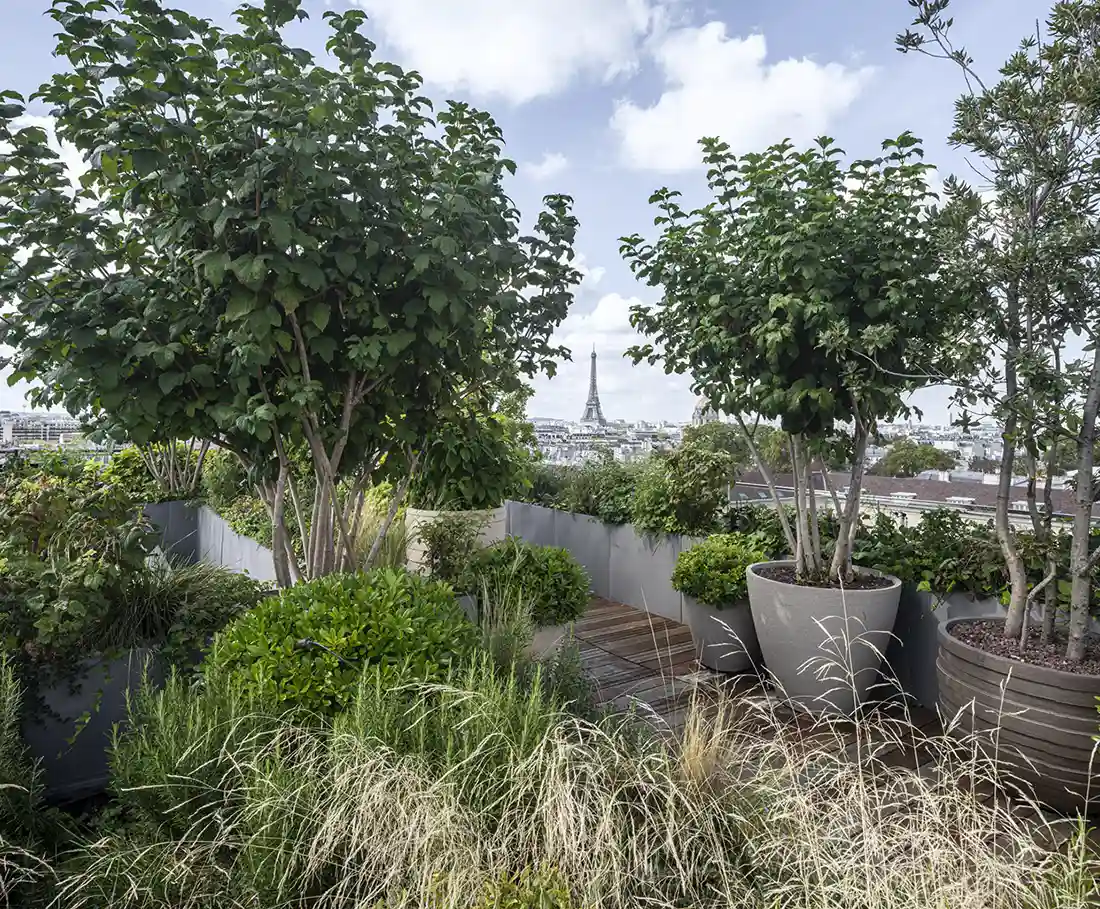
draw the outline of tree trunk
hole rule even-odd
[[[733,414],[752,455],[753,459],[761,473],[769,490],[774,505],[790,551],[793,556],[796,546],[796,540],[786,513],[779,496],[772,472],[760,454],[759,450],[740,415]]]
[[[1100,344],[1094,353],[1082,418],[1078,449],[1078,467],[1070,564],[1072,574],[1069,625],[1069,638],[1066,655],[1068,660],[1078,662],[1084,658],[1088,627],[1092,568],[1089,549],[1094,490],[1093,474],[1097,411],[1100,406]]]
[[[1001,462],[995,513],[995,527],[1010,579],[1010,599],[1004,632],[1006,637],[1018,640],[1022,630],[1028,597],[1028,585],[1025,565],[1016,544],[1015,534],[1009,520],[1012,472],[1014,464],[1014,440],[1018,419],[1014,411],[1010,410],[1006,417],[1003,435],[1004,445]],[[1015,392],[1015,367],[1006,367],[1006,385],[1010,368],[1012,373],[1010,401]]]
[[[836,545],[829,575],[847,581],[851,578],[851,556],[857,524],[860,518],[861,493],[869,434],[861,419],[857,421],[854,436],[854,454],[848,494],[843,513],[838,515],[839,523]]]

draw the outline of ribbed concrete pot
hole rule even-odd
[[[506,535],[506,509],[504,505],[498,508],[468,511],[447,511],[407,508],[405,513],[407,544],[406,563],[410,571],[426,571],[427,549],[419,538],[418,530],[421,525],[430,523],[440,516],[457,516],[466,518],[480,526],[481,530],[478,538],[481,545],[486,546],[502,541]]]
[[[1073,812],[1086,809],[1090,815],[1100,814],[1100,750],[1093,754],[1098,727],[1097,698],[1100,694],[1100,676],[1073,673],[1024,663],[984,652],[952,636],[951,631],[961,620],[951,620],[939,628],[940,653],[937,665],[941,710],[946,724],[959,714],[958,734],[977,732],[979,741],[991,742],[990,730],[999,729],[995,753],[990,743],[985,746],[1023,785],[1024,791],[1060,811]]]
[[[838,589],[803,586],[780,582],[762,576],[755,570],[766,566],[793,567],[793,560],[752,564],[747,571],[747,584],[751,613],[764,661],[770,673],[787,697],[814,713],[848,715],[871,698],[896,617],[902,582],[890,576],[891,586],[875,589]]]
[[[741,673],[751,671],[759,667],[761,662],[761,650],[747,601],[719,609],[704,604],[689,596],[683,595],[683,612],[684,618],[691,631],[697,657],[702,665],[717,672],[730,673]]]

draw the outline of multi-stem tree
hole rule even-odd
[[[1031,602],[1044,590],[1043,636],[1049,639],[1053,625],[1058,565],[1051,528],[1051,479],[1068,441],[1076,450],[1077,482],[1070,565],[1070,609],[1067,657],[1076,662],[1084,657],[1092,576],[1100,551],[1089,552],[1097,410],[1100,405],[1100,287],[1095,270],[1100,241],[1100,2],[1085,0],[1056,3],[1044,33],[1039,28],[1001,68],[999,81],[987,85],[964,49],[952,45],[947,0],[909,0],[917,12],[913,30],[898,36],[898,49],[946,59],[961,67],[967,90],[958,101],[951,143],[973,154],[970,164],[986,184],[975,189],[956,179],[947,181],[945,249],[957,268],[969,270],[977,287],[973,317],[990,354],[979,373],[937,377],[957,385],[960,404],[987,406],[1002,420],[1004,440],[995,523],[1010,576],[1011,592],[1005,635],[1025,639]],[[1041,544],[1048,545],[1045,577],[1032,586],[1008,515],[1017,449],[1023,450],[1033,528]]]
[[[453,101],[433,118],[416,74],[374,59],[361,11],[325,12],[330,32],[324,61],[286,42],[285,27],[306,16],[300,0],[271,0],[239,8],[234,32],[152,0],[54,0],[58,56],[70,64],[31,98],[50,105],[58,139],[77,147],[89,168],[73,185],[45,129],[24,119],[24,99],[9,91],[0,98],[0,225],[0,295],[5,317],[2,340],[15,348],[13,378],[39,379],[38,402],[59,405],[137,443],[203,438],[237,453],[250,469],[271,512],[277,575],[283,584],[357,566],[352,526],[362,491],[383,471],[401,464],[390,520],[420,451],[438,424],[490,385],[504,393],[566,353],[550,345],[552,330],[565,317],[579,274],[570,266],[576,224],[568,197],[548,196],[532,236],[519,236],[519,216],[502,185],[513,164],[501,155],[501,133],[489,115]],[[315,481],[300,489],[291,467],[296,452],[305,452]]]
[[[663,298],[653,307],[635,306],[631,319],[652,341],[631,351],[634,360],[662,361],[667,372],[692,374],[695,392],[741,420],[751,449],[778,505],[779,499],[772,475],[746,429],[745,414],[778,420],[789,437],[796,503],[794,529],[779,509],[798,575],[805,580],[851,579],[850,553],[858,522],[866,449],[879,420],[902,413],[919,364],[938,360],[952,344],[963,297],[939,259],[922,151],[916,139],[907,134],[883,144],[883,157],[840,166],[841,151],[826,137],[802,153],[785,143],[738,158],[719,139],[702,140],[714,202],[689,214],[676,201],[677,193],[662,188],[652,198],[662,212],[654,221],[663,231],[654,245],[637,235],[623,239],[623,252],[636,274],[649,284],[662,286]],[[851,473],[844,505],[830,483],[829,493],[840,520],[838,539],[828,568],[819,534],[813,462],[843,425],[852,425]]]

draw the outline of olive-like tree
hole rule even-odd
[[[883,157],[840,165],[841,150],[825,137],[803,152],[785,142],[739,158],[719,139],[702,140],[714,202],[688,213],[676,201],[677,193],[663,188],[650,199],[659,206],[660,238],[651,245],[637,235],[624,238],[622,251],[637,276],[664,291],[656,306],[634,306],[631,322],[652,340],[629,351],[635,361],[663,362],[665,371],[692,375],[695,391],[742,422],[752,414],[777,420],[788,435],[797,506],[793,530],[784,509],[778,509],[801,580],[851,579],[851,548],[857,526],[867,446],[879,420],[907,412],[906,399],[927,359],[938,360],[951,345],[964,297],[941,265],[922,149],[911,134],[883,143]],[[840,521],[839,536],[828,567],[819,535],[813,465],[826,442],[849,425],[853,444],[850,480],[844,503],[821,470]],[[750,446],[778,507],[779,497],[770,469],[746,431]]]
[[[967,151],[980,183],[975,187],[955,178],[947,181],[946,233],[955,268],[969,270],[974,286],[973,330],[983,338],[984,355],[976,372],[934,377],[957,386],[957,401],[964,407],[986,407],[1002,421],[1004,441],[995,521],[1011,584],[1005,635],[1026,642],[1031,604],[1043,593],[1042,639],[1052,640],[1059,587],[1070,587],[1067,659],[1079,662],[1085,655],[1093,573],[1100,562],[1100,548],[1091,548],[1100,383],[1100,280],[1096,269],[1100,237],[1100,1],[1072,0],[1055,4],[1045,26],[1024,39],[993,81],[984,80],[965,49],[953,44],[948,0],[909,0],[916,13],[912,29],[898,36],[898,50],[947,59],[962,70],[966,89],[956,103],[952,144]],[[1072,447],[1077,474],[1069,578],[1062,578],[1051,501],[1052,477],[1064,465],[1067,446]],[[1034,533],[1045,554],[1045,576],[1033,584],[1009,517],[1012,479],[1021,461],[1029,480],[1027,495]]]
[[[236,32],[151,0],[55,0],[51,14],[60,26],[56,55],[70,64],[31,98],[51,105],[57,137],[83,154],[89,168],[74,186],[44,128],[25,119],[24,99],[9,91],[0,98],[0,235],[1,340],[15,348],[13,377],[38,379],[37,402],[64,406],[109,434],[142,443],[199,438],[231,450],[248,466],[271,513],[276,567],[281,584],[355,566],[356,506],[367,486],[399,464],[390,521],[423,446],[438,425],[489,386],[504,394],[567,353],[549,343],[553,330],[565,316],[579,275],[571,265],[576,224],[568,197],[549,195],[531,236],[520,236],[518,214],[502,186],[514,164],[502,156],[502,133],[489,115],[455,101],[433,116],[417,75],[374,58],[361,11],[327,12],[329,58],[321,60],[286,42],[285,28],[306,15],[299,0],[271,0],[238,8]],[[290,464],[296,451],[308,451],[311,493],[299,488]],[[368,559],[376,553],[388,525],[383,525]]]

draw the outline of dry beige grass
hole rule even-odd
[[[579,907],[672,907],[770,909],[1067,909],[1096,905],[1095,862],[1079,836],[1056,854],[1037,846],[1033,821],[996,804],[984,804],[959,782],[987,777],[991,770],[975,751],[966,756],[949,740],[926,740],[953,770],[925,776],[882,763],[879,743],[904,730],[863,726],[855,760],[837,747],[842,728],[826,720],[797,735],[773,704],[718,696],[695,699],[678,743],[640,734],[615,722],[591,725],[473,676],[464,687],[423,693],[446,717],[418,705],[401,712],[383,694],[330,736],[291,731],[256,752],[233,754],[233,807],[176,842],[100,842],[83,870],[69,879],[62,896],[67,907],[95,906],[109,893],[111,906],[213,907],[306,905],[320,909],[376,906],[446,909],[471,906],[485,883],[499,878],[502,870],[547,865],[561,870]]]

